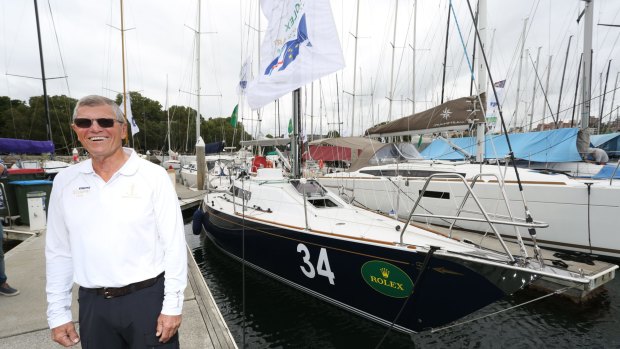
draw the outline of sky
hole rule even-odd
[[[445,46],[448,0],[359,0],[359,18],[356,14],[357,0],[330,0],[346,64],[343,70],[314,82],[302,91],[305,133],[326,134],[328,130],[339,130],[342,135],[358,135],[376,123],[410,115],[414,109],[418,112],[441,103],[442,86],[445,100],[469,95],[470,87],[468,60],[472,54],[472,22],[466,0],[453,0],[447,51]],[[502,103],[507,123],[520,126],[530,118],[536,123],[557,113],[561,87],[560,119],[570,120],[577,77],[577,68],[583,44],[583,21],[577,24],[577,18],[584,6],[583,0],[488,0],[486,51],[494,81],[506,80]],[[38,0],[48,95],[69,95],[76,99],[89,94],[98,94],[113,98],[123,90],[121,55],[120,0]],[[198,27],[198,0],[125,0],[123,8],[126,61],[126,88],[167,105],[182,105],[197,108],[196,32]],[[256,58],[261,33],[265,31],[268,20],[259,13],[258,0],[201,0],[200,5],[200,112],[206,118],[229,116],[239,100],[238,85],[240,68],[247,57]],[[31,96],[42,95],[41,73],[33,1],[0,0],[0,95],[26,101]],[[594,15],[592,96],[600,96],[604,90],[608,64],[611,59],[603,115],[607,118],[618,113],[620,93],[612,100],[620,65],[620,27],[604,27],[597,23],[620,24],[620,0],[594,0]],[[278,105],[274,103],[262,108],[260,117],[241,102],[241,119],[254,136],[284,134],[292,111],[290,97],[284,96]],[[599,115],[601,98],[593,100],[593,115]],[[523,57],[520,61],[523,27],[527,18]],[[447,52],[445,85],[442,83],[444,52]],[[571,45],[564,72],[564,63],[570,35]],[[539,46],[538,69],[534,70]],[[353,98],[353,78],[357,84]],[[354,52],[357,37],[357,61]]]

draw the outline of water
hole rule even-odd
[[[376,348],[381,343],[380,348],[532,348],[536,347],[557,348],[620,348],[620,333],[619,329],[620,311],[620,282],[617,278],[607,285],[604,291],[586,305],[576,305],[569,301],[553,296],[485,318],[434,333],[422,333],[411,336],[391,331],[382,342],[388,328],[354,315],[280,283],[249,268],[245,268],[245,279],[241,264],[224,254],[207,239],[203,245],[198,236],[187,235],[188,242],[218,305],[239,347],[252,348]],[[466,320],[497,312],[537,298],[543,294],[526,291],[506,298],[464,319]],[[459,292],[455,289],[453,297],[459,297]],[[244,322],[244,298],[246,318]]]

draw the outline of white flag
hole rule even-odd
[[[488,94],[487,102],[486,119],[487,127],[489,132],[494,133],[496,130],[497,122],[499,118],[499,102],[495,99],[495,95],[492,90]],[[504,92],[506,80],[502,80],[494,83],[499,101],[503,101],[504,97]]]
[[[244,63],[241,68],[240,74],[239,75],[238,94],[240,95],[245,94],[246,89],[247,87],[248,81],[253,79],[252,71],[251,67],[252,63],[252,57],[250,56],[248,57],[247,57]]]
[[[125,116],[128,121],[129,125],[131,126],[131,130],[132,136],[139,132],[139,129],[133,117],[131,109],[131,101],[129,93],[127,93],[127,111]],[[125,102],[122,102],[120,106],[121,111],[125,111],[123,106]]]
[[[278,98],[316,79],[344,68],[344,58],[330,7],[329,0],[261,0],[261,7],[264,14],[269,20],[268,28],[261,47],[261,56],[260,69],[257,78],[250,82],[246,90],[248,103],[252,109],[257,109]]]

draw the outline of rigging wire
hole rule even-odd
[[[531,303],[536,302],[556,294],[561,294],[567,291],[574,286],[568,286],[550,293],[528,301],[524,302],[508,308],[500,310],[496,312],[482,316],[472,319],[456,323],[446,326],[438,328],[431,329],[429,333],[434,333],[445,330],[460,326],[486,318],[497,315],[504,312],[518,308]]]

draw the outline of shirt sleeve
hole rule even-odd
[[[161,313],[167,315],[181,315],[184,298],[184,291],[187,284],[187,249],[185,237],[183,220],[177,195],[168,175],[165,171],[158,171],[158,185],[159,189],[154,194],[155,214],[159,236],[164,249],[165,292],[162,310]]]
[[[49,205],[48,220],[47,224],[45,252],[46,260],[46,289],[48,305],[47,312],[48,323],[50,328],[54,328],[66,323],[72,321],[71,307],[72,297],[71,291],[73,284],[73,265],[69,237],[69,233],[66,228],[61,208],[62,197],[59,178],[56,178],[55,182],[52,188]]]

